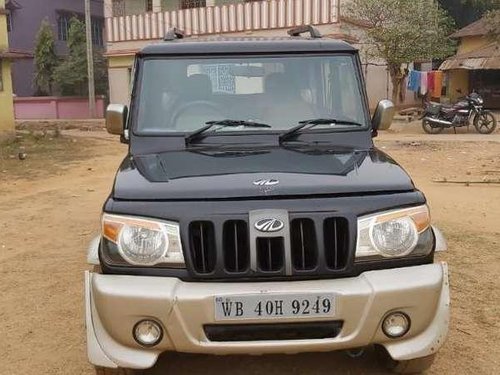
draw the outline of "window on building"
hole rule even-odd
[[[145,4],[146,12],[152,12],[153,10],[153,0],[145,0]]]
[[[94,45],[99,46],[103,46],[103,22],[101,19],[97,19],[93,18],[91,22],[92,28],[92,41]]]
[[[67,41],[69,32],[69,27],[71,16],[68,14],[60,14],[58,17],[57,23],[58,29],[58,39],[61,41]]]
[[[206,7],[206,0],[180,0],[180,5],[181,9],[198,8],[202,7]]]
[[[125,16],[125,1],[123,0],[112,0],[112,15],[115,16]]]
[[[9,13],[8,12],[6,16],[7,30],[9,32],[11,32],[13,28],[12,19],[12,15]]]
[[[68,40],[71,17],[72,19],[76,15],[67,13],[69,14],[60,14],[58,18],[57,24],[58,28],[58,39],[61,41],[66,41]],[[103,20],[98,18],[93,18],[93,16],[91,20],[92,40],[93,44],[97,46],[103,46]],[[82,21],[84,21],[81,17],[77,17]]]

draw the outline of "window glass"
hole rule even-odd
[[[299,121],[321,118],[331,118],[356,122],[366,126],[365,111],[357,72],[352,55],[288,57],[263,57],[239,59],[234,58],[186,59],[152,59],[144,60],[138,98],[138,112],[136,120],[136,130],[140,133],[185,132],[200,128],[208,121],[227,119],[261,122],[270,125],[271,129],[286,129],[297,125]],[[354,125],[342,124],[328,124],[324,126],[343,128]],[[220,131],[236,129],[221,128]]]
[[[58,39],[61,41],[67,41],[68,39],[71,19],[76,15],[68,13],[66,14],[59,14],[57,23],[58,35]],[[92,41],[94,45],[99,46],[103,46],[103,19],[91,17]],[[84,20],[79,17],[80,21],[84,22]]]
[[[68,15],[64,14],[60,14],[58,17],[58,39],[62,41],[67,41],[68,37],[69,29],[69,22],[71,17]]]
[[[99,19],[92,18],[91,22],[92,28],[92,40],[94,45],[99,46],[103,46],[103,20]]]

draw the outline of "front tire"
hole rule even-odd
[[[438,134],[442,132],[443,131],[443,127],[439,126],[440,127],[436,127],[432,126],[430,122],[424,119],[422,121],[422,127],[425,133],[426,132],[428,134]]]
[[[133,370],[131,369],[119,368],[113,368],[95,367],[95,374],[98,375],[134,375],[138,374]]]
[[[479,134],[490,134],[496,129],[497,123],[495,116],[489,111],[483,111],[475,116],[473,124]]]
[[[392,372],[398,374],[420,374],[429,369],[433,363],[436,357],[436,354],[432,354],[428,356],[423,357],[409,360],[397,361],[392,358],[383,347],[377,347],[377,353],[379,360],[383,366]]]

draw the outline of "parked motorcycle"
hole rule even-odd
[[[495,130],[497,123],[493,114],[489,111],[483,108],[483,100],[478,93],[472,93],[453,105],[445,105],[438,103],[430,102],[426,105],[422,119],[422,127],[425,132],[431,134],[437,134],[442,132],[444,128],[470,126],[471,120],[478,133],[485,134],[490,134]]]

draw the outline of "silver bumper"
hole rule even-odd
[[[387,270],[369,271],[357,277],[343,279],[285,282],[233,283],[212,283],[186,282],[173,278],[108,275],[86,272],[85,277],[86,316],[88,355],[92,364],[108,367],[149,368],[153,366],[161,352],[170,351],[221,354],[248,354],[329,351],[361,347],[374,343],[383,345],[394,359],[403,360],[421,357],[434,353],[441,347],[447,335],[449,319],[449,293],[447,264],[435,264]],[[250,293],[306,293],[311,291],[337,294],[337,310],[335,319],[344,321],[342,330],[338,336],[332,339],[234,342],[212,342],[207,339],[202,326],[215,323],[213,296]],[[156,347],[147,349],[137,344],[132,337],[132,330],[135,323],[144,318],[152,318],[161,323],[165,331],[163,339]],[[409,315],[412,321],[410,330],[403,338],[395,340],[387,339],[380,327],[383,318],[389,311],[403,311]],[[245,320],[245,323],[272,323],[277,321],[269,319],[256,321]],[[292,318],[281,322],[295,322]],[[232,320],[224,323],[238,323]],[[317,318],[309,321],[322,320]]]

